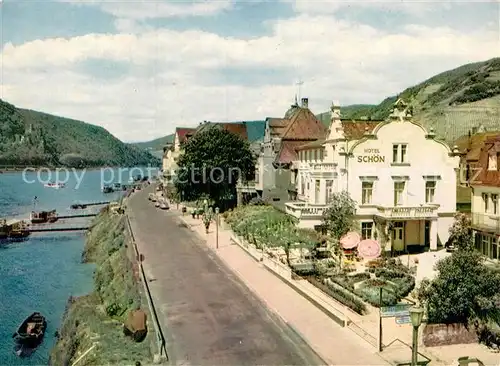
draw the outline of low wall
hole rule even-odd
[[[239,246],[258,262],[262,263],[264,267],[297,292],[311,302],[339,325],[345,327],[349,321],[345,313],[334,308],[313,293],[304,285],[292,279],[292,272],[289,267],[263,253],[262,251],[251,246],[243,239],[233,234],[230,239]]]
[[[423,331],[423,342],[426,347],[432,347],[449,345],[460,344],[469,344],[478,342],[478,338],[474,329],[472,328],[467,329],[463,324],[427,324],[426,325]]]

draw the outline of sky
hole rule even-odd
[[[274,0],[149,1],[131,0],[0,0],[2,50],[1,98],[17,106],[76,119],[102,126],[124,141],[146,141],[172,133],[176,127],[198,125],[202,120],[217,121],[262,120],[268,117],[282,117],[296,96],[309,98],[309,107],[315,113],[326,112],[334,99],[342,105],[379,102],[438,73],[468,63],[500,56],[500,8],[498,2],[458,1],[402,1]]]

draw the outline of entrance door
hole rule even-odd
[[[426,248],[430,247],[430,227],[431,223],[429,221],[425,221],[424,238],[424,244]]]
[[[393,243],[392,243],[394,252],[395,251],[404,251],[404,223],[402,222],[396,222],[394,223],[393,232]]]

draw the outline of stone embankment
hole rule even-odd
[[[147,304],[141,293],[135,256],[126,231],[125,216],[110,213],[106,208],[96,218],[87,237],[82,259],[86,263],[94,263],[96,267],[94,274],[94,291],[88,295],[70,299],[59,330],[58,339],[51,353],[50,365],[72,365],[77,361],[78,366],[89,365],[113,365],[134,364],[138,361],[142,364],[150,364],[152,360],[152,346],[155,335],[149,333],[144,341],[137,343],[123,334],[123,325],[129,312],[140,308],[147,312]]]

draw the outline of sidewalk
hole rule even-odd
[[[376,342],[378,327],[378,309],[372,308],[369,315],[361,316],[349,310],[338,310],[346,308],[306,281],[300,280],[294,282],[308,287],[308,290],[321,300],[321,306],[328,302],[327,308],[335,308],[337,313],[344,313],[350,321],[348,328],[342,328],[323,312],[256,261],[240,247],[230,242],[232,232],[219,226],[219,249],[215,251],[215,225],[211,224],[208,236],[201,220],[193,219],[188,215],[182,216],[179,209],[180,218],[195,232],[206,240],[207,245],[214,250],[223,261],[272,309],[300,333],[305,340],[329,363],[349,365],[360,364],[372,365],[393,364],[397,361],[406,362],[411,356],[411,340],[412,330],[409,324],[398,325],[393,318],[383,319],[383,345],[392,344],[380,353],[370,345]],[[500,366],[500,355],[479,344],[456,345],[437,347],[424,347],[421,341],[423,326],[419,333],[419,352],[431,359],[431,365],[441,366],[456,365],[459,357],[466,356],[482,360],[485,365]],[[293,303],[293,309],[288,305]],[[395,340],[402,340],[404,344]]]
[[[215,249],[216,245],[215,226],[211,225],[210,231],[207,235],[201,220],[193,219],[189,215],[179,216],[195,233],[206,240],[207,246],[213,250],[242,280],[265,304],[277,314],[310,344],[313,349],[330,365],[389,365],[389,363],[380,357],[374,348],[351,331],[340,326],[324,313],[253,259],[238,246],[230,243],[231,232],[219,227],[219,249]]]

